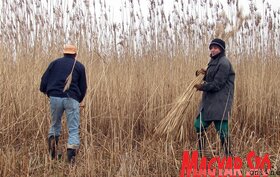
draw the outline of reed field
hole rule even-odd
[[[193,126],[202,92],[195,92],[189,102],[188,110],[183,112],[185,119],[181,139],[167,138],[154,133],[161,120],[165,118],[177,99],[181,96],[195,78],[195,71],[206,66],[209,60],[208,44],[214,37],[222,37],[226,42],[227,48],[226,53],[232,64],[236,73],[234,102],[230,122],[231,147],[234,155],[244,158],[253,149],[259,157],[269,152],[274,171],[280,168],[280,53],[280,10],[274,10],[266,0],[262,1],[264,9],[258,9],[253,0],[249,2],[249,15],[243,13],[244,9],[239,9],[238,0],[228,0],[226,6],[207,0],[186,1],[176,0],[170,11],[165,11],[166,1],[162,0],[148,1],[148,6],[143,8],[140,0],[123,0],[122,8],[117,10],[124,17],[118,22],[114,21],[108,1],[59,1],[42,0],[33,2],[17,0],[13,1],[3,0],[0,4],[0,84],[0,176],[87,176],[146,177],[179,176],[183,150],[194,151],[197,147],[196,134]],[[87,94],[83,102],[85,106],[81,111],[81,121],[80,130],[81,144],[75,166],[69,166],[66,161],[67,129],[64,115],[59,149],[63,154],[61,160],[50,160],[48,154],[47,137],[50,121],[49,99],[39,91],[41,76],[51,61],[62,56],[63,44],[72,43],[78,46],[78,60],[85,65],[88,84]],[[210,141],[209,150],[219,150],[219,139],[212,124],[208,131],[208,136]]]

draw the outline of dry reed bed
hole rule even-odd
[[[86,106],[82,113],[81,128],[82,145],[79,156],[79,166],[74,169],[68,169],[67,165],[62,162],[56,168],[47,158],[46,136],[49,123],[49,111],[47,99],[38,90],[40,75],[47,65],[43,60],[24,60],[8,65],[1,64],[2,69],[1,81],[5,79],[5,90],[1,89],[1,161],[1,174],[17,175],[21,174],[34,176],[42,173],[56,175],[68,174],[72,175],[83,176],[87,174],[95,176],[108,176],[115,175],[126,176],[157,175],[166,174],[172,176],[178,173],[182,150],[195,148],[195,137],[193,127],[193,116],[197,110],[197,105],[201,95],[196,92],[190,111],[186,115],[187,122],[185,130],[186,138],[183,142],[171,142],[159,139],[154,137],[153,130],[167,114],[175,100],[183,93],[189,83],[194,77],[196,66],[204,66],[206,61],[198,53],[198,58],[189,60],[182,56],[172,60],[164,58],[156,59],[146,58],[139,60],[133,60],[127,59],[123,61],[112,60],[106,64],[100,61],[89,58],[85,55],[80,57],[86,65],[90,89],[85,101]],[[279,145],[278,121],[279,113],[278,107],[280,92],[275,88],[279,83],[277,71],[280,62],[276,59],[271,59],[264,62],[256,57],[252,60],[244,60],[238,63],[233,60],[237,75],[235,102],[233,113],[233,120],[231,124],[234,150],[237,155],[242,155],[253,149],[261,153],[268,152],[273,155],[273,160],[277,160],[277,152]],[[64,121],[62,137],[62,143],[66,143],[67,135]],[[212,136],[211,141],[215,143],[216,137]],[[61,145],[62,152],[66,147]],[[87,64],[93,60],[92,65]],[[35,68],[30,67],[32,64]]]
[[[144,13],[141,7],[145,4],[142,1],[130,0],[123,1],[120,11],[113,12],[122,17],[121,21],[116,21],[111,13],[110,5],[105,1],[96,2],[92,0],[80,1],[58,1],[54,2],[45,0],[33,2],[17,1],[6,1],[1,2],[1,11],[0,22],[2,44],[8,46],[15,46],[16,50],[20,50],[21,46],[26,46],[26,51],[35,46],[35,53],[38,52],[37,46],[43,46],[45,52],[51,51],[56,53],[59,49],[55,46],[68,42],[78,42],[79,45],[86,46],[91,51],[96,50],[100,52],[115,56],[123,57],[123,54],[141,55],[145,55],[151,52],[160,54],[160,51],[170,51],[169,56],[174,56],[179,52],[190,55],[194,49],[197,53],[212,37],[221,36],[228,39],[229,46],[239,46],[238,48],[232,47],[232,52],[237,55],[243,52],[251,54],[258,52],[265,56],[265,47],[273,53],[279,53],[279,40],[274,40],[279,34],[279,13],[278,9],[273,9],[267,0],[262,1],[264,9],[258,9],[252,0],[250,1],[249,8],[250,16],[245,16],[242,9],[239,7],[240,3],[236,0],[228,0],[226,6],[209,0],[186,1],[180,0],[167,3],[161,0],[148,1],[147,6],[148,14]],[[167,7],[173,7],[173,11],[163,11]],[[125,14],[129,14],[128,18],[124,18]],[[13,50],[4,50],[11,53]]]
[[[194,116],[201,96],[199,92],[195,94],[186,117],[185,137],[183,141],[168,141],[154,136],[154,129],[167,114],[175,100],[184,92],[194,76],[195,71],[208,63],[208,41],[215,36],[227,36],[218,28],[228,26],[234,29],[228,33],[228,53],[236,72],[236,85],[235,100],[230,124],[234,151],[238,155],[244,157],[247,152],[253,149],[260,154],[267,152],[271,154],[273,164],[279,164],[279,134],[280,121],[279,102],[280,98],[279,81],[279,42],[277,38],[279,27],[279,17],[276,12],[268,8],[259,14],[251,7],[251,18],[240,16],[240,9],[236,8],[237,1],[229,1],[229,16],[222,12],[222,6],[215,4],[211,5],[209,1],[197,1],[203,5],[197,10],[203,19],[208,19],[204,12],[210,9],[212,18],[217,19],[223,24],[214,24],[208,20],[199,22],[195,14],[187,14],[188,9],[181,6],[198,7],[192,0],[189,4],[177,2],[171,14],[160,13],[163,7],[160,1],[152,1],[149,5],[150,14],[147,26],[142,26],[143,15],[136,13],[137,3],[129,3],[135,1],[126,1],[130,8],[122,8],[131,12],[131,17],[135,17],[135,21],[129,19],[115,25],[108,16],[108,6],[101,2],[103,15],[99,18],[95,11],[89,13],[89,8],[83,13],[78,7],[87,6],[87,1],[80,1],[72,5],[72,14],[62,16],[65,6],[49,1],[47,10],[38,2],[4,2],[1,10],[0,73],[0,152],[0,176],[51,176],[177,176],[180,166],[182,151],[196,149],[193,125]],[[70,168],[63,162],[50,162],[47,156],[46,137],[50,120],[48,100],[38,90],[41,76],[50,61],[61,55],[61,47],[65,41],[76,41],[80,50],[78,58],[86,65],[89,89],[85,101],[85,108],[82,112],[81,125],[81,134],[82,144],[78,158],[78,167]],[[64,152],[67,139],[65,122],[64,121],[60,149]],[[210,140],[216,147],[217,141],[213,129],[209,133]],[[69,22],[69,34],[62,28],[64,20]],[[37,24],[42,27],[33,28],[32,24]],[[140,39],[138,34],[144,37]]]

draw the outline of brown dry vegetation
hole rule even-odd
[[[146,18],[137,9],[139,1],[125,1],[126,5],[122,10],[130,13],[130,18],[116,24],[110,21],[108,6],[103,2],[97,7],[90,1],[80,1],[67,6],[44,0],[34,3],[19,1],[11,2],[3,1],[1,5],[0,64],[0,176],[178,176],[180,168],[183,150],[195,150],[196,144],[193,123],[201,95],[197,91],[190,105],[190,111],[186,113],[186,125],[184,141],[168,141],[154,135],[154,129],[167,114],[176,98],[180,96],[194,78],[194,72],[208,63],[208,42],[214,37],[220,36],[226,39],[229,57],[236,71],[236,83],[235,98],[230,126],[234,154],[243,157],[251,150],[255,150],[258,155],[270,154],[272,164],[279,167],[280,155],[280,110],[280,95],[279,24],[279,12],[273,10],[268,6],[259,14],[251,3],[251,17],[244,17],[236,5],[238,1],[228,1],[228,7],[222,7],[218,4],[213,4],[207,0],[196,1],[176,1],[173,12],[165,14],[162,1],[150,1],[149,8],[150,15]],[[85,64],[88,80],[88,91],[84,102],[85,106],[81,113],[81,147],[78,155],[77,166],[71,168],[63,161],[49,161],[46,140],[50,119],[48,99],[39,90],[40,78],[50,61],[60,56],[64,41],[77,43],[79,50],[78,59]],[[65,154],[67,135],[65,122],[64,122],[59,150]],[[218,148],[218,141],[213,129],[209,131],[211,146]],[[68,24],[69,33],[63,29],[63,18]],[[103,14],[99,17],[91,8],[98,9]],[[60,13],[66,12],[69,7],[70,13]],[[141,24],[141,20],[145,21],[145,25]],[[220,23],[213,23],[218,19]]]

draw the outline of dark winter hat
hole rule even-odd
[[[220,47],[224,52],[226,47],[225,45],[225,41],[221,40],[223,39],[216,38],[212,40],[209,46],[209,50],[210,49],[212,45],[216,45]]]

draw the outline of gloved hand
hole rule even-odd
[[[195,88],[200,91],[202,91],[202,84],[195,84],[194,87]]]
[[[206,73],[206,69],[202,68],[198,70],[195,72],[196,77],[197,76],[201,74],[205,75]]]

